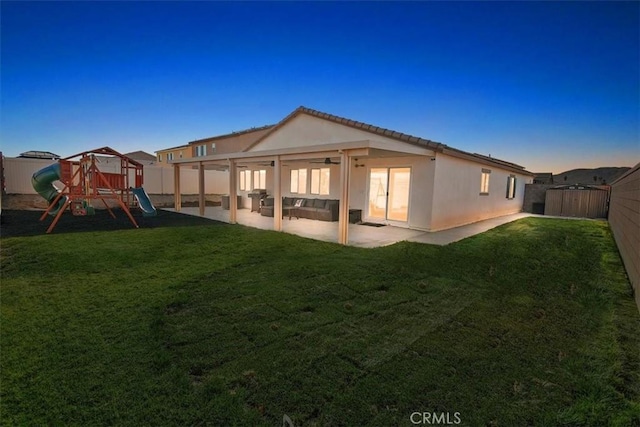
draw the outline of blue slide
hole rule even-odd
[[[143,187],[136,188],[130,188],[138,202],[139,206],[143,213],[143,216],[148,217],[157,215],[157,211]]]

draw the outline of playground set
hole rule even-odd
[[[111,216],[116,217],[106,200],[114,200],[126,214],[134,227],[139,228],[129,208],[138,206],[145,216],[155,216],[157,212],[143,187],[143,165],[136,161],[108,147],[103,147],[67,157],[34,173],[32,177],[32,185],[39,194],[48,201],[49,206],[39,219],[43,221],[48,215],[55,217],[46,232],[51,233],[65,210],[69,208],[73,216],[95,215],[94,200],[101,200]],[[100,163],[108,163],[109,168],[115,172],[100,171]],[[65,186],[58,190],[53,181],[60,181]],[[111,159],[116,159],[115,163],[111,164]]]

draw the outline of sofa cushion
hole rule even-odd
[[[325,209],[330,209],[334,206],[339,206],[339,200],[327,200],[326,202]]]
[[[264,201],[264,206],[274,206],[274,199],[272,198],[266,198]]]
[[[283,205],[286,206],[292,206],[294,203],[295,199],[291,197],[284,197],[283,201]]]
[[[326,200],[324,199],[314,199],[313,207],[321,209],[324,209],[326,204]]]
[[[313,207],[313,203],[314,203],[313,199],[304,199],[304,207]]]

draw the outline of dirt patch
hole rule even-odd
[[[106,210],[96,210],[95,215],[85,216],[74,216],[69,212],[65,212],[52,232],[54,234],[82,232],[136,229],[122,209],[113,209],[116,219],[112,218]],[[42,221],[39,220],[44,211],[30,210],[7,210],[3,209],[1,218],[0,237],[19,237],[45,234],[47,229],[54,218],[49,216]],[[155,217],[144,217],[139,209],[132,209],[131,212],[140,229],[150,228],[207,225],[220,225],[224,223],[198,217],[160,210]]]

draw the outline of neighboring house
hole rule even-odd
[[[176,209],[180,209],[180,166],[200,165],[201,172],[210,165],[229,170],[229,192],[246,198],[255,189],[264,188],[274,199],[274,230],[282,230],[282,197],[299,197],[340,200],[338,236],[339,243],[347,243],[349,211],[359,211],[363,221],[429,231],[446,229],[494,217],[521,212],[525,185],[532,182],[534,175],[519,165],[482,155],[465,152],[440,143],[305,108],[299,107],[243,150],[201,156],[173,161],[176,179]],[[235,223],[237,203],[231,197],[229,222]]]
[[[188,145],[182,145],[174,147],[156,151],[157,160],[157,164],[161,166],[170,166],[169,162],[173,160],[183,159],[187,159],[192,157],[192,148]]]
[[[158,164],[168,166],[174,160],[185,159],[238,152],[243,151],[266,133],[274,125],[270,125],[234,132],[227,134],[196,140],[183,145],[156,151]]]
[[[271,129],[273,125],[258,127],[223,135],[198,140],[188,143],[192,150],[192,157],[199,157],[239,152],[244,150],[259,139]]]
[[[156,162],[157,161],[157,157],[153,155],[143,151],[134,151],[136,152],[125,153],[124,156],[142,163],[145,164],[152,164]]]
[[[58,160],[61,158],[59,155],[49,152],[45,151],[28,151],[20,154],[19,157],[20,158],[43,159]]]

